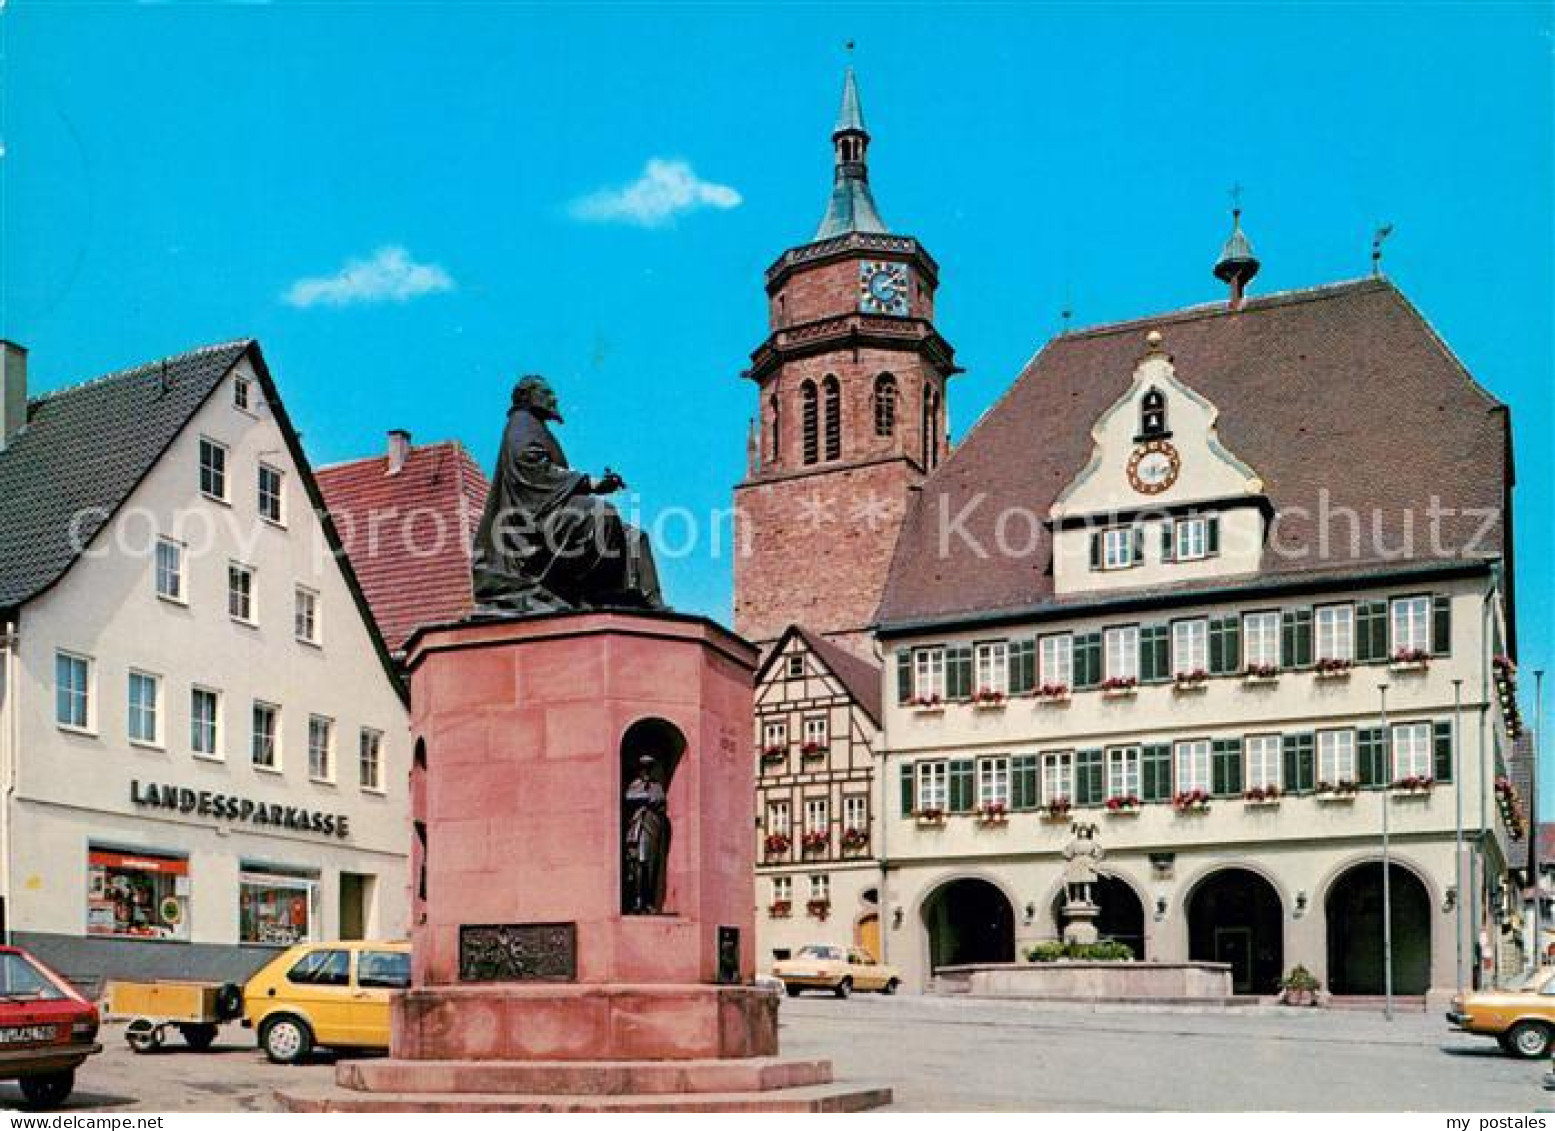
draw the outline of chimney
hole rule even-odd
[[[409,457],[412,444],[411,432],[405,430],[395,429],[388,432],[387,475],[397,475],[402,471]]]
[[[12,438],[26,424],[28,399],[27,382],[27,349],[9,341],[0,338],[0,450],[5,450]]]

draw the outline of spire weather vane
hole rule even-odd
[[[1374,277],[1382,275],[1383,244],[1394,231],[1394,226],[1390,223],[1382,223],[1375,231],[1371,250],[1372,272]]]

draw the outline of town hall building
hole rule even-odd
[[[736,627],[770,650],[758,690],[758,930],[765,959],[806,942],[866,939],[919,990],[967,965],[1019,961],[1034,944],[1058,937],[1063,850],[1075,822],[1094,825],[1103,850],[1100,930],[1142,959],[1225,961],[1238,993],[1271,994],[1291,967],[1303,965],[1334,995],[1381,994],[1384,825],[1397,994],[1435,997],[1518,969],[1510,846],[1524,832],[1508,769],[1520,725],[1516,715],[1509,411],[1475,380],[1393,282],[1382,276],[1263,296],[1247,293],[1260,265],[1237,217],[1213,274],[1227,289],[1221,300],[1054,337],[952,452],[944,426],[954,355],[932,324],[939,269],[915,239],[887,231],[869,189],[862,110],[851,71],[837,128],[835,186],[821,230],[768,269],[771,335],[752,357],[761,423],[749,474],[735,498],[752,543],[736,569]],[[808,717],[876,719],[841,755],[804,761]],[[878,696],[849,710],[828,648],[879,670]],[[820,799],[846,795],[866,744],[873,770],[866,827]],[[829,892],[823,914],[803,914],[801,890]]]

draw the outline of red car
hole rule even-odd
[[[96,1007],[59,976],[24,951],[14,947],[0,946],[0,1079],[16,1079],[28,1104],[35,1107],[56,1107],[72,1092],[76,1068],[88,1057],[103,1050],[96,1038],[100,1021]]]

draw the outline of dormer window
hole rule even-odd
[[[1159,388],[1152,387],[1142,396],[1140,404],[1140,424],[1138,440],[1163,439],[1170,435],[1167,425],[1166,398]]]

